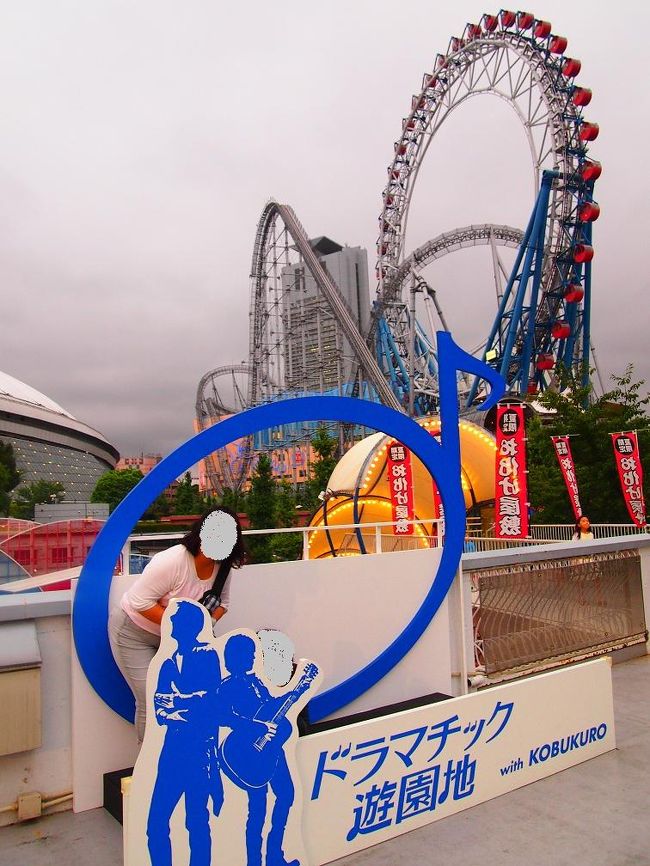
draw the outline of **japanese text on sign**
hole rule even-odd
[[[496,536],[500,538],[525,538],[528,534],[528,511],[526,469],[525,432],[523,407],[519,405],[498,406],[497,413],[497,438],[495,500],[496,526]]]
[[[506,728],[512,715],[514,703],[497,700],[491,712],[483,718],[462,720],[457,713],[438,723],[404,730],[363,742],[341,744],[332,751],[322,751],[318,757],[311,794],[311,800],[319,799],[325,787],[345,781],[357,790],[351,803],[350,826],[346,837],[349,842],[359,835],[366,835],[435,809],[446,801],[468,798],[474,793],[478,766],[477,760],[469,750],[496,740]],[[444,751],[453,747],[453,757],[446,757]]]
[[[582,514],[577,478],[569,440],[569,436],[555,436],[551,437],[570,500],[575,519],[578,520]]]
[[[387,462],[388,482],[392,507],[393,531],[393,535],[412,535],[414,530],[413,521],[414,517],[412,472],[411,467],[411,457],[409,449],[400,443],[394,441],[388,444],[388,457]]]
[[[630,517],[638,527],[646,526],[646,515],[643,491],[643,472],[639,452],[638,437],[635,431],[611,434],[614,451],[621,488]]]

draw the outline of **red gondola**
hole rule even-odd
[[[511,27],[515,23],[516,19],[516,14],[511,11],[503,10],[500,14],[501,23],[502,27],[506,28]]]
[[[552,369],[555,365],[555,361],[554,356],[550,353],[544,353],[539,355],[537,360],[536,367],[539,370],[548,370]]]
[[[584,289],[579,284],[568,284],[565,289],[564,299],[566,303],[575,303],[581,301],[584,296]]]
[[[599,125],[595,123],[584,122],[581,126],[579,136],[582,141],[593,141],[598,137],[599,131]]]
[[[600,212],[600,206],[595,202],[592,201],[583,203],[579,209],[578,215],[581,222],[592,222],[598,219]]]
[[[436,60],[436,68],[441,69],[448,67],[448,58],[444,55],[438,54]]]
[[[591,102],[592,96],[592,92],[590,88],[575,87],[573,91],[572,100],[574,105],[581,107],[587,106]]]
[[[571,330],[569,323],[563,320],[561,320],[554,323],[551,331],[553,338],[558,339],[565,339],[570,336]]]
[[[602,164],[596,161],[585,161],[582,166],[580,172],[583,180],[588,181],[595,181],[601,176],[602,170]]]
[[[531,28],[534,22],[535,18],[534,14],[525,12],[519,12],[517,15],[517,26],[519,29],[526,30]]]
[[[539,39],[545,39],[550,35],[551,31],[551,23],[547,21],[539,20],[536,24],[534,30],[534,36]]]
[[[493,32],[497,28],[498,24],[498,17],[494,15],[489,15],[485,14],[482,20],[482,23],[485,30],[489,32]]]
[[[570,58],[566,58],[562,67],[562,74],[568,78],[577,76],[581,69],[581,61],[577,59]]]
[[[466,30],[468,39],[475,39],[480,38],[482,34],[482,30],[480,26],[475,24],[468,24]]]
[[[395,147],[397,155],[402,156],[406,154],[407,150],[407,146],[404,142],[400,144],[396,144]]]
[[[549,50],[551,53],[560,55],[563,54],[567,47],[568,41],[566,37],[558,36],[553,36],[549,44]]]
[[[586,263],[592,261],[594,254],[594,250],[591,245],[583,244],[578,244],[574,247],[573,254],[573,258],[576,263]]]

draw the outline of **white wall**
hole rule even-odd
[[[297,653],[322,658],[327,680],[351,673],[386,640],[399,632],[427,588],[432,568],[429,550],[355,558],[352,580],[346,573],[349,558],[308,563],[315,571],[302,572],[303,562],[250,567],[236,574],[237,587],[229,615],[221,621],[224,632],[247,623],[256,628],[274,625],[297,637]],[[59,592],[0,597],[0,621],[35,619],[42,660],[43,745],[40,749],[0,758],[0,809],[15,802],[20,793],[39,790],[45,799],[70,792],[73,786],[72,753],[70,594]],[[409,673],[403,665],[364,698],[342,712],[350,712],[401,698],[407,685],[414,695],[437,690],[459,695],[460,672],[458,591],[455,585],[437,619],[409,659],[419,670]],[[84,774],[82,754],[95,751],[107,765],[102,772],[129,766],[136,746],[132,728],[97,698],[78,668],[74,669],[78,691],[75,699],[86,703],[85,714],[76,716],[75,730],[81,732],[75,746],[77,775],[93,776],[82,784],[75,779],[77,809],[102,804],[100,773]],[[650,537],[591,543],[591,551],[632,547],[640,548],[646,621],[650,620]],[[510,553],[521,560],[576,554],[575,547],[568,544]],[[504,552],[474,554],[464,557],[468,569],[500,564]],[[351,588],[364,593],[364,610],[361,614],[351,600]],[[300,610],[309,612],[308,628],[296,633],[293,624],[298,621]],[[370,646],[355,657],[354,645],[360,633]],[[465,644],[471,661],[471,620],[466,619]],[[0,812],[0,825],[16,820],[15,812]],[[447,674],[441,675],[441,659],[448,667]],[[469,595],[465,581],[465,604]],[[118,584],[116,595],[124,588]]]
[[[296,645],[296,656],[316,660],[325,676],[321,691],[349,677],[377,656],[408,624],[431,586],[440,559],[440,550],[433,549],[358,557],[342,558],[253,566],[234,572],[229,613],[218,623],[218,635],[239,628],[277,628],[289,635]],[[336,713],[334,717],[367,710],[437,691],[452,694],[449,606],[446,601],[431,625],[407,658],[366,694]]]
[[[41,679],[42,722],[42,744],[40,748],[0,758],[0,808],[14,803],[20,794],[37,791],[41,793],[43,799],[53,799],[72,790],[71,746],[71,718],[70,711],[71,689],[69,646],[70,636],[70,616],[57,616],[36,619],[37,637],[42,658]],[[16,812],[0,812],[0,827],[16,820]],[[59,809],[69,808],[69,804],[62,804]]]

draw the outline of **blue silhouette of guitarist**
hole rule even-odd
[[[249,805],[246,827],[247,866],[262,866],[262,832],[266,818],[268,789],[273,792],[275,799],[266,846],[265,866],[301,866],[298,859],[287,861],[283,851],[284,832],[294,799],[294,787],[283,746],[291,735],[293,727],[286,715],[293,705],[308,688],[319,672],[315,665],[307,665],[297,686],[280,697],[272,696],[265,685],[253,672],[256,650],[256,642],[247,635],[240,634],[231,636],[226,644],[224,653],[225,665],[230,675],[223,680],[219,694],[223,723],[232,729],[220,748],[220,765],[223,772],[239,787],[247,792]]]
[[[159,756],[156,780],[152,794],[147,823],[148,845],[152,866],[172,866],[172,849],[170,837],[170,819],[180,799],[184,798],[186,827],[188,831],[190,851],[190,866],[211,866],[211,840],[208,805],[211,798],[213,814],[219,815],[223,802],[223,785],[219,771],[217,757],[218,742],[217,733],[218,693],[221,680],[219,659],[216,649],[198,637],[208,619],[205,611],[193,602],[181,600],[171,618],[171,636],[176,640],[177,650],[161,665],[154,696],[155,721],[166,728],[164,742]]]

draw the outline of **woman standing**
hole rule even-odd
[[[214,621],[218,621],[227,612],[230,596],[230,569],[242,566],[245,556],[241,528],[237,516],[227,508],[219,507],[196,521],[180,543],[154,556],[111,614],[109,621],[109,637],[115,661],[134,694],[136,705],[135,725],[139,744],[143,741],[146,716],[146,678],[149,665],[160,644],[160,623],[171,598],[183,598],[198,601],[209,610]]]
[[[574,533],[571,540],[576,541],[593,540],[594,536],[591,530],[589,518],[582,514],[575,525]]]

